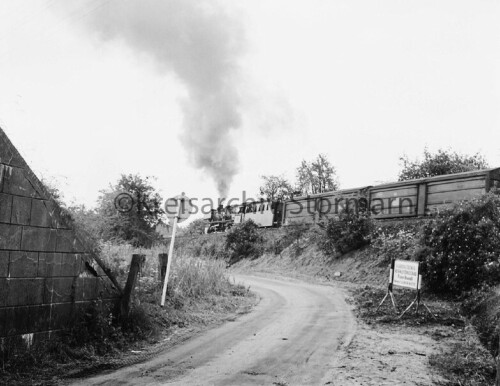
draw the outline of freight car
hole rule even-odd
[[[209,232],[224,231],[229,228],[235,223],[240,223],[248,219],[253,219],[260,227],[278,227],[282,225],[288,225],[299,222],[314,223],[338,216],[344,210],[367,211],[372,218],[379,219],[386,219],[405,218],[432,215],[464,200],[469,200],[479,196],[493,189],[500,189],[500,168],[488,169],[431,177],[352,189],[334,191],[317,194],[294,197],[283,202],[256,202],[224,208],[220,207],[207,218]]]
[[[316,222],[337,216],[342,211],[346,209],[357,211],[367,209],[370,216],[376,219],[386,219],[403,218],[432,215],[464,200],[469,200],[479,196],[491,190],[500,188],[500,168],[489,169],[466,172],[391,183],[348,190],[342,190],[314,195],[295,198],[284,203],[283,216],[283,224],[287,225],[297,221],[304,222]]]
[[[353,210],[357,212],[368,207],[368,199],[370,186],[366,186],[361,188],[326,192],[312,195],[298,196],[284,202],[283,206],[283,217],[282,221],[283,225],[288,225],[295,222],[319,222],[329,218],[334,217],[346,210]]]

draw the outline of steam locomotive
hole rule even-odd
[[[206,233],[225,231],[235,224],[251,219],[261,227],[277,227],[289,225],[298,222],[314,223],[337,217],[342,211],[351,210],[357,212],[361,210],[366,211],[372,217],[376,219],[387,219],[419,217],[432,215],[450,207],[464,200],[470,200],[492,190],[500,189],[500,168],[486,169],[418,179],[384,184],[375,186],[366,186],[359,188],[327,192],[311,195],[296,196],[282,202],[276,202],[264,201],[247,203],[214,209],[206,219],[207,224]]]

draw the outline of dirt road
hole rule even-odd
[[[112,373],[79,381],[79,385],[314,385],[334,384],[339,349],[350,342],[356,328],[356,322],[340,290],[330,286],[308,284],[301,281],[287,281],[275,279],[238,275],[235,281],[244,283],[262,299],[253,311],[204,334],[193,338],[147,362],[118,370]]]

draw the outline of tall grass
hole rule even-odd
[[[183,256],[178,259],[174,260],[175,264],[171,276],[173,291],[181,294],[184,296],[196,298],[204,296],[208,294],[221,295],[228,289],[229,281],[225,274],[225,263],[222,261],[208,260]]]
[[[225,247],[226,233],[216,233],[216,234],[180,236],[176,239],[175,248],[175,254],[178,256],[195,257],[204,258],[223,259],[227,258],[227,253]]]
[[[172,297],[189,298],[198,298],[211,295],[221,295],[231,291],[231,284],[226,274],[224,260],[201,256],[193,256],[193,249],[176,248],[171,265],[168,289],[168,295]],[[145,262],[141,270],[137,285],[138,293],[148,293],[157,295],[162,288],[159,278],[159,265],[158,254],[168,252],[167,246],[156,246],[149,249],[134,248],[127,244],[118,244],[104,243],[101,247],[101,258],[111,269],[121,284],[125,284],[131,260],[133,254],[142,254],[146,256]]]

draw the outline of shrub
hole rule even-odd
[[[392,259],[397,259],[410,260],[413,255],[415,254],[418,247],[418,231],[414,229],[408,229],[404,227],[397,229],[392,229],[385,227],[384,228],[380,227],[372,234],[371,243],[378,256],[384,256],[383,263],[390,261]]]
[[[271,250],[275,254],[281,254],[286,248],[291,247],[293,252],[296,256],[302,252],[301,241],[309,237],[309,231],[311,227],[311,224],[304,222],[297,222],[292,224],[285,226],[280,230],[280,234],[273,241]]]
[[[368,217],[366,213],[357,213],[349,211],[341,212],[338,219],[329,219],[327,222],[319,225],[324,229],[325,238],[320,241],[320,247],[326,254],[333,255],[336,253],[343,254],[369,244],[370,240],[370,235],[372,228],[372,220]]]
[[[421,244],[424,248],[419,251],[418,259],[423,262],[427,285],[435,292],[458,294],[480,286],[484,284],[493,284],[499,281],[499,272],[498,252],[500,248],[500,198],[492,193],[470,202],[464,202],[452,209],[441,213],[438,218],[424,226]]]
[[[71,324],[71,329],[63,332],[63,341],[71,347],[79,347],[86,346],[99,355],[103,355],[113,350],[113,346],[123,344],[124,336],[121,327],[114,318],[111,305],[102,303],[101,301],[94,301],[89,305],[75,314]]]
[[[233,263],[242,258],[255,257],[259,255],[262,251],[263,238],[258,231],[258,225],[250,219],[240,224],[234,226],[228,231],[225,243],[225,249],[228,251],[230,259],[230,263]]]

